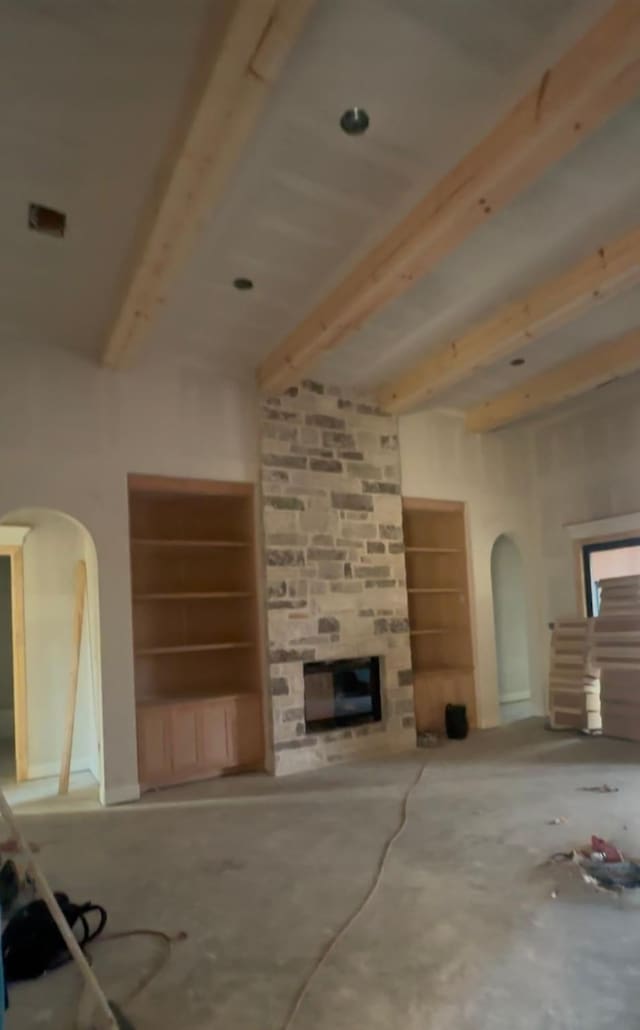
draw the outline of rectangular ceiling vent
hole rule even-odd
[[[28,224],[30,229],[41,233],[60,238],[64,237],[66,226],[66,214],[37,203],[30,203],[28,211]]]

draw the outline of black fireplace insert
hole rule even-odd
[[[361,658],[309,663],[304,663],[304,702],[306,731],[313,733],[367,723],[381,721],[380,673],[378,657]]]

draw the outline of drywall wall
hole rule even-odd
[[[528,634],[531,641],[541,640],[539,595],[541,587],[536,549],[539,536],[538,513],[533,490],[531,443],[527,430],[513,429],[497,434],[483,436],[466,433],[462,418],[455,413],[421,412],[400,418],[399,430],[403,496],[463,501],[467,504],[475,660],[475,675],[480,727],[494,726],[500,722],[491,576],[491,551],[500,534],[508,534],[516,543],[522,556],[526,592],[531,601],[527,608]],[[538,647],[529,647],[529,680],[531,687],[531,711],[541,714],[544,710],[544,680],[546,668]]]
[[[0,555],[0,739],[9,739],[13,737],[13,670],[12,637],[11,588],[11,559],[5,555]]]
[[[69,514],[86,526],[96,545],[99,577],[105,785],[105,800],[115,802],[135,797],[138,791],[133,676],[127,494],[127,472],[236,480],[256,480],[256,408],[253,388],[192,365],[175,365],[150,358],[123,374],[103,369],[72,353],[3,338],[3,371],[0,387],[0,515],[25,507],[44,507]]]
[[[72,659],[72,633],[74,602],[74,575],[77,562],[83,559],[91,568],[95,566],[92,543],[85,529],[65,515],[43,509],[22,509],[8,513],[5,522],[31,527],[23,545],[25,650],[27,703],[28,779],[57,774],[60,768]],[[96,606],[94,597],[88,596],[85,609],[80,657],[77,703],[72,752],[72,771],[90,770],[99,782],[102,776],[98,741],[100,732],[99,691],[93,652],[99,645],[89,627],[90,613]],[[88,595],[95,591],[94,576],[88,576]]]
[[[543,615],[545,622],[566,614],[577,614],[578,608],[573,542],[566,527],[572,523],[587,522],[640,511],[640,476],[638,472],[638,456],[640,445],[639,379],[635,377],[590,394],[587,398],[530,427],[534,460],[535,485],[540,515],[540,536],[539,547],[544,580]]]

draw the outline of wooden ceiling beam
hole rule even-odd
[[[264,391],[279,392],[293,383],[324,353],[337,347],[349,334],[408,289],[457,246],[486,219],[506,205],[635,95],[640,87],[640,0],[616,0],[606,14],[551,68],[547,70],[536,85],[457,166],[446,175],[402,221],[361,260],[335,289],[270,353],[258,370],[258,383]]]
[[[204,219],[219,200],[253,130],[266,101],[315,1],[311,0],[232,0],[230,13],[211,60],[211,69],[186,133],[172,163],[171,171],[103,353],[103,364],[112,367],[122,367],[131,362],[140,347],[159,306],[163,304],[172,281],[187,256]]]
[[[505,360],[525,347],[535,345],[539,338],[584,314],[601,302],[640,283],[640,226],[621,238],[606,244],[558,277],[545,282],[527,295],[500,308],[492,315],[426,356],[415,366],[379,391],[377,401],[385,410],[400,414],[422,402],[429,401],[479,370]]]
[[[615,379],[622,378],[640,370],[640,329],[636,328],[619,338],[600,344],[575,358],[530,379],[518,387],[505,392],[495,398],[468,411],[465,418],[465,426],[469,432],[483,433],[500,428],[581,395]]]

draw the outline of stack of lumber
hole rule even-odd
[[[549,706],[551,726],[555,729],[567,729],[571,728],[595,731],[601,728],[599,669],[594,658],[593,647],[593,618],[560,618],[555,622],[551,642],[551,657],[549,683]]]
[[[603,733],[608,736],[640,741],[640,576],[635,575],[601,580],[599,585],[601,592],[601,614],[595,621],[594,639],[596,660],[601,667],[601,689]]]

